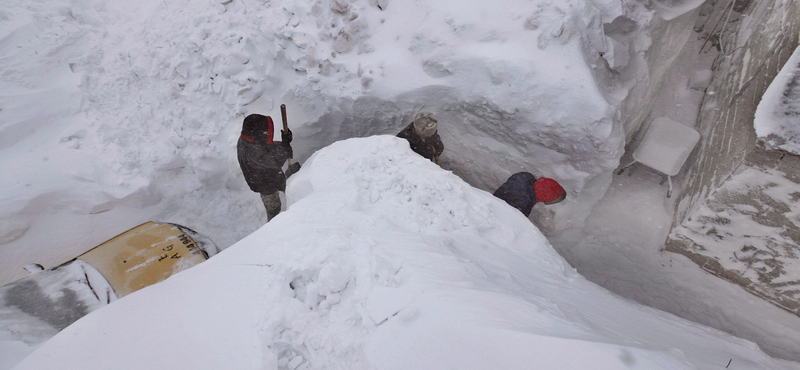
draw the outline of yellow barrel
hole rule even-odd
[[[93,266],[106,278],[119,298],[150,285],[163,281],[172,275],[202,262],[208,258],[193,239],[183,231],[172,224],[151,222],[145,222],[105,242],[77,257]]]

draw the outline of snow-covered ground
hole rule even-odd
[[[233,150],[244,114],[278,114],[278,104],[287,103],[297,160],[303,162],[319,149],[342,139],[398,132],[419,110],[436,112],[445,146],[442,166],[477,188],[493,191],[510,173],[525,170],[559,179],[570,193],[566,203],[536,210],[537,222],[577,253],[590,251],[610,260],[645,262],[618,273],[622,281],[647,282],[672,291],[671,277],[682,276],[695,291],[687,302],[670,302],[671,312],[711,316],[699,296],[715,290],[729,331],[740,329],[755,338],[781,334],[762,344],[786,358],[796,355],[800,328],[778,312],[767,327],[727,321],[750,309],[771,312],[764,301],[729,307],[752,297],[688,265],[661,274],[657,236],[635,235],[630,244],[601,231],[625,229],[630,218],[667,231],[670,215],[648,206],[664,204],[662,190],[632,176],[618,197],[605,197],[626,141],[613,102],[625,92],[595,82],[597,62],[623,71],[647,45],[647,37],[631,37],[662,18],[672,18],[699,5],[702,1],[673,1],[649,10],[642,2],[613,0],[505,1],[498,3],[354,1],[164,1],[9,0],[0,13],[0,169],[13,175],[0,177],[0,285],[25,276],[24,264],[56,265],[141,222],[153,219],[184,224],[210,237],[223,249],[248,238],[202,265],[91,314],[47,344],[29,366],[49,356],[91,356],[101,362],[123,359],[122,337],[94,337],[92,326],[180,342],[180,350],[189,350],[187,338],[203,338],[199,359],[253,367],[259,364],[356,368],[373,364],[391,368],[496,365],[525,368],[534,360],[581,367],[576,351],[610,369],[641,364],[642,368],[723,367],[729,362],[747,367],[798,368],[764,356],[754,345],[656,311],[620,301],[575,274],[524,219],[451,175],[412,159],[391,140],[353,141],[366,148],[385,147],[372,153],[340,143],[325,155],[343,159],[310,164],[289,185],[290,210],[262,229],[266,217],[258,196],[246,187]],[[0,368],[9,368],[53,334],[27,335],[0,327]],[[150,312],[168,331],[113,318],[132,311]],[[643,286],[614,290],[655,304],[662,296]],[[603,267],[564,252],[583,273]],[[181,326],[165,309],[185,312],[195,326]],[[137,354],[163,349],[163,343],[144,341]],[[363,168],[363,175],[347,171],[341,161]],[[604,212],[609,208],[625,208],[627,218]],[[354,183],[366,186],[362,195],[345,185]],[[194,358],[180,357],[186,361],[172,367],[192,367]],[[452,347],[429,347],[420,337]],[[231,347],[235,357],[217,357]],[[161,297],[184,294],[182,302]],[[388,163],[385,155],[408,164]],[[342,211],[357,220],[339,219]],[[412,190],[415,181],[429,186]]]
[[[524,216],[489,193],[474,188],[411,151],[406,142],[389,135],[340,141],[316,153],[288,185],[289,210],[262,228],[214,258],[166,281],[128,296],[88,316],[62,331],[15,369],[140,369],[144,368],[241,369],[442,369],[532,368],[661,369],[725,368],[730,363],[739,368],[785,368],[751,343],[617,297],[578,275]]]
[[[233,148],[244,114],[255,112],[277,116],[279,103],[287,103],[289,120],[296,137],[295,152],[301,162],[318,149],[340,139],[397,132],[420,110],[431,110],[440,117],[446,166],[477,186],[491,190],[513,172],[527,170],[560,179],[576,201],[563,205],[579,218],[603,190],[587,187],[616,166],[623,146],[619,125],[611,120],[615,110],[601,95],[584,61],[580,33],[602,33],[598,19],[612,17],[621,10],[582,1],[547,2],[511,1],[503,7],[491,4],[463,7],[447,2],[382,4],[365,1],[324,3],[239,1],[187,6],[189,2],[96,2],[49,0],[45,2],[11,1],[4,12],[3,44],[4,72],[2,165],[16,175],[3,178],[2,259],[15,266],[35,261],[52,267],[130,226],[154,217],[184,224],[212,236],[223,249],[258,228],[264,221],[252,194],[245,191]],[[13,267],[0,272],[3,282],[25,275]],[[218,222],[232,214],[242,214],[235,222]],[[641,17],[652,16],[638,8]]]

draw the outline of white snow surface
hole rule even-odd
[[[759,142],[764,145],[767,149],[780,150],[796,155],[800,155],[800,109],[800,48],[797,48],[764,93],[755,113],[754,125]]]
[[[15,369],[141,369],[145,368],[238,369],[372,369],[477,369],[582,368],[605,369],[676,369],[721,368],[730,360],[743,368],[783,368],[753,344],[622,299],[579,276],[555,251],[543,236],[520,212],[412,152],[405,141],[389,135],[340,141],[314,154],[288,186],[289,209],[254,233],[203,264],[117,301],[69,326],[20,363]]]
[[[251,113],[271,114],[279,122],[278,106],[286,103],[297,161],[302,161],[318,149],[340,139],[398,132],[422,109],[439,115],[441,136],[447,144],[442,161],[477,187],[494,189],[512,173],[525,170],[560,179],[576,200],[583,196],[587,202],[568,202],[562,217],[580,222],[586,208],[603,192],[585,191],[588,181],[601,181],[617,164],[624,143],[612,118],[615,109],[603,99],[584,60],[579,32],[602,33],[598,21],[620,12],[613,2],[507,0],[501,7],[496,4],[461,6],[456,2],[300,1],[167,2],[152,0],[125,2],[62,0],[31,1],[13,0],[3,3],[0,51],[3,56],[0,165],[14,175],[1,178],[0,258],[12,267],[36,262],[52,268],[126,229],[122,227],[157,218],[194,227],[224,248],[258,228],[265,220],[253,193],[248,192],[235,159],[235,144],[243,117]],[[0,269],[0,283],[25,276],[20,268]],[[639,10],[645,22],[649,13]]]
[[[799,368],[797,364],[768,358],[752,343],[617,298],[579,277],[553,250],[529,220],[481,190],[493,190],[512,173],[524,170],[558,179],[570,193],[567,201],[536,212],[553,232],[569,229],[574,236],[608,188],[623,151],[624,136],[614,104],[625,93],[597,84],[589,61],[600,54],[613,70],[623,69],[648,43],[626,44],[628,34],[662,18],[676,17],[700,4],[695,0],[506,0],[478,4],[453,1],[336,0],[332,1],[236,0],[190,1],[6,0],[0,10],[0,168],[6,176],[0,177],[0,285],[24,277],[26,263],[55,266],[148,219],[178,223],[196,229],[225,250],[207,262],[94,312],[51,339],[54,331],[24,332],[0,325],[0,369],[9,369],[41,346],[20,368],[119,367],[191,368],[224,364],[215,368],[531,368],[531,364],[554,368],[724,368],[730,362],[748,368]],[[621,290],[648,301],[666,300],[673,311],[692,312],[730,329],[740,320],[747,322],[742,332],[766,339],[785,357],[796,355],[798,327],[779,312],[768,327],[748,317],[748,306],[766,312],[772,307],[761,300],[737,307],[743,296],[721,280],[707,283],[693,265],[648,279],[662,261],[636,241],[629,245],[603,232],[575,244],[574,251],[598,251],[597,261],[632,286]],[[305,167],[289,182],[287,211],[268,224],[259,197],[248,189],[236,161],[235,145],[245,114],[269,114],[279,122],[278,105],[286,103],[296,157]],[[435,112],[445,145],[442,170],[414,156],[396,140],[384,137],[340,142],[348,138],[397,133],[419,111]],[[645,199],[623,219],[670,221],[665,214],[648,215],[647,204],[661,206],[661,189],[617,190],[626,199]],[[661,280],[669,274],[692,277],[675,284],[696,288],[689,303],[670,300],[674,286]],[[614,205],[601,209],[588,224],[600,231],[623,221],[603,213]],[[725,291],[727,301],[707,292]],[[626,80],[608,86],[630,86]]]

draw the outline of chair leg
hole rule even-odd
[[[625,170],[637,162],[635,160],[627,164],[620,169],[617,173],[617,175],[621,175]]]
[[[672,193],[672,187],[671,176],[667,176],[669,186],[668,187],[667,198],[670,198]]]

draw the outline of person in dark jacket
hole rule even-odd
[[[281,131],[281,142],[277,143],[273,142],[274,125],[271,117],[258,114],[251,114],[244,119],[242,131],[237,144],[238,160],[246,181],[252,191],[259,193],[266,209],[268,222],[281,211],[280,191],[285,191],[287,177],[299,170],[299,163],[295,163],[284,173],[282,169],[283,163],[293,157],[293,152],[290,144],[292,140],[292,133],[289,129],[287,132]]]
[[[521,211],[526,217],[529,216],[535,203],[540,202],[546,204],[554,204],[563,201],[566,197],[566,192],[557,181],[546,177],[541,177],[537,179],[534,175],[528,172],[519,172],[510,176],[507,181],[498,188],[493,194],[515,208]]]
[[[412,150],[422,156],[440,165],[439,158],[444,149],[444,146],[437,132],[438,126],[438,119],[431,113],[419,113],[415,116],[415,120],[395,136],[406,139],[409,143]]]

